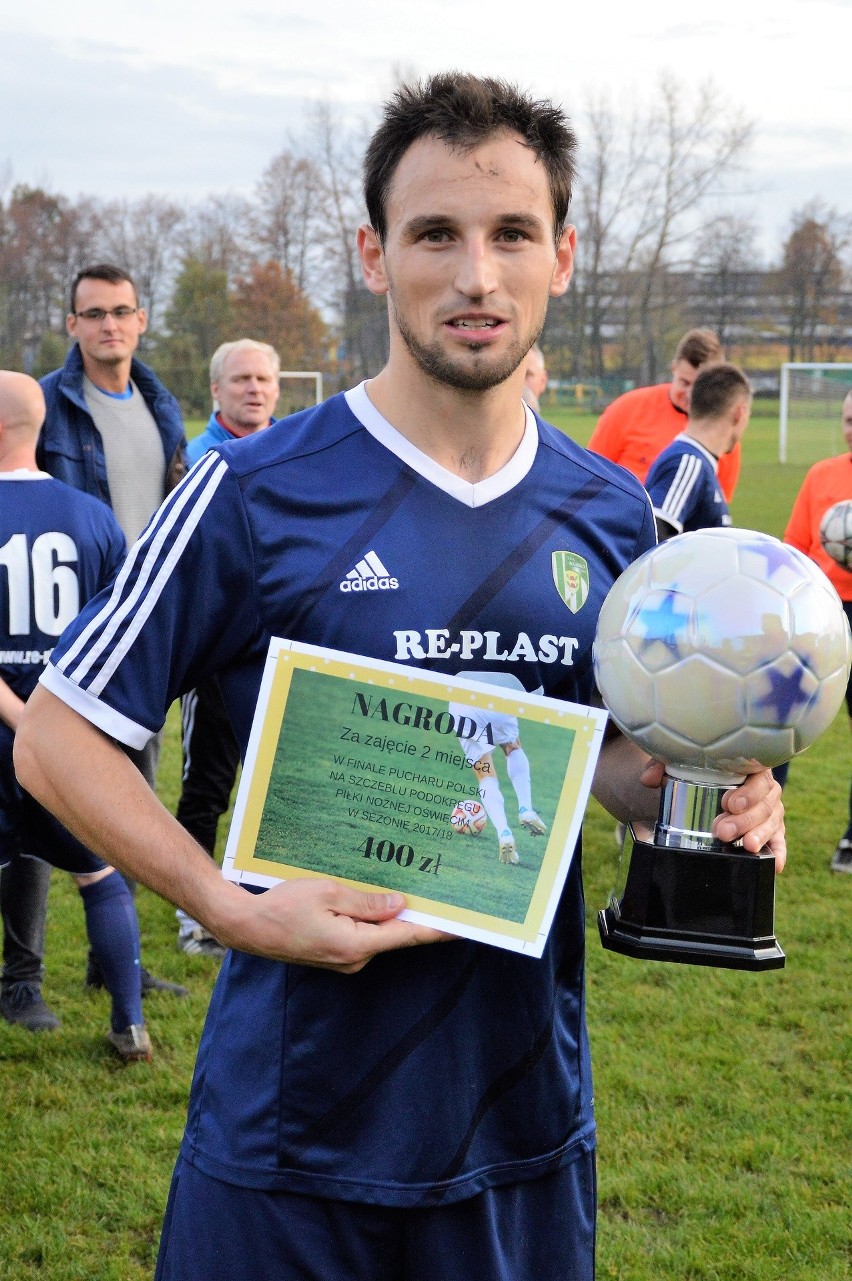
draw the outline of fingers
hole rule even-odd
[[[370,891],[359,891],[336,882],[323,883],[328,886],[327,894],[329,910],[336,911],[356,920],[375,921],[389,919],[398,915],[405,905],[405,899],[402,893]]]
[[[731,842],[742,839],[742,847],[754,854],[767,847],[775,855],[776,871],[782,871],[786,858],[786,849],[784,819],[784,808],[781,798],[781,788],[768,769],[762,769],[748,776],[740,786],[725,793],[721,802],[726,813],[716,818],[713,827],[714,834],[721,840]]]
[[[243,918],[239,938],[226,940],[236,948],[284,961],[354,973],[380,952],[441,941],[451,936],[421,924],[399,920],[398,915],[405,905],[404,895],[398,893],[364,892],[334,881],[310,878],[302,878],[281,883],[262,895],[252,896],[246,905],[250,919]]]
[[[640,775],[640,782],[645,786],[650,788],[657,789],[661,787],[665,774],[665,764],[659,760],[651,758],[644,767]]]

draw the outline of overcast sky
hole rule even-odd
[[[304,123],[306,102],[330,98],[348,121],[367,119],[393,83],[396,69],[420,74],[455,67],[507,77],[579,114],[587,93],[606,91],[625,112],[631,99],[649,97],[662,75],[685,82],[711,79],[726,103],[743,109],[757,124],[741,185],[747,189],[730,207],[758,215],[764,249],[781,245],[792,211],[814,198],[852,214],[852,0],[713,0],[706,19],[694,18],[685,0],[619,0],[542,0],[524,5],[516,0],[379,0],[359,5],[347,0],[207,0],[203,6],[180,0],[71,4],[66,0],[39,0],[27,5],[0,3],[3,72],[0,82],[0,165],[12,181],[42,184],[73,197],[83,192],[109,198],[155,191],[195,199],[215,190],[249,193],[270,159]]]

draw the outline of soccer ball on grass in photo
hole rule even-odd
[[[487,816],[483,805],[477,800],[470,798],[458,802],[451,813],[450,821],[454,831],[460,834],[477,836],[482,832],[487,824]]]

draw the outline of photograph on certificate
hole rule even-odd
[[[229,880],[263,886],[298,876],[336,877],[358,887],[402,891],[407,899],[404,915],[453,933],[540,956],[568,869],[586,805],[606,719],[603,711],[526,693],[513,678],[482,672],[475,678],[447,676],[275,638],[270,646],[223,866]]]

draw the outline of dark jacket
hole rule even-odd
[[[112,506],[107,479],[103,445],[85,401],[83,386],[84,371],[79,346],[75,343],[69,351],[63,366],[40,379],[47,406],[47,414],[37,447],[37,460],[40,468],[77,489],[87,492]],[[187,470],[185,436],[179,403],[146,365],[134,358],[131,364],[131,378],[139,390],[154,419],[161,436],[167,466],[163,497],[175,487]]]

